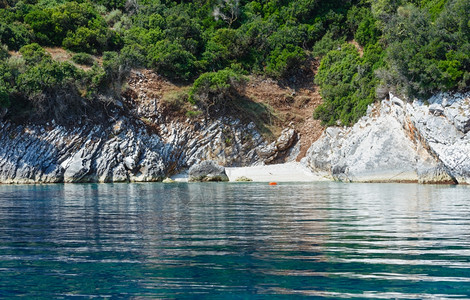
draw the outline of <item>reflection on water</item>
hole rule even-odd
[[[36,298],[112,296],[126,298],[192,297],[201,295],[217,297],[231,295],[243,298],[265,295],[269,299],[274,295],[311,296],[330,298],[401,298],[412,299],[435,298],[470,298],[470,215],[469,188],[458,186],[428,186],[409,184],[359,184],[313,183],[270,186],[262,184],[139,184],[0,186],[0,297],[25,296]]]

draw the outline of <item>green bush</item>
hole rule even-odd
[[[343,44],[340,50],[334,50],[329,52],[322,60],[315,81],[321,88],[320,92],[325,102],[317,108],[314,113],[314,117],[321,120],[324,125],[336,125],[338,122],[343,125],[350,125],[356,122],[359,118],[365,114],[368,105],[375,100],[375,92],[378,81],[375,77],[374,71],[383,65],[383,51],[380,46],[376,45],[366,48],[362,59],[357,50],[353,45],[347,44]]]
[[[0,80],[0,108],[3,107],[7,107],[10,105],[9,92],[4,82]]]
[[[206,110],[207,113],[216,112],[229,107],[236,105],[237,98],[240,98],[239,89],[241,89],[245,80],[243,76],[230,69],[225,69],[220,71],[204,73],[196,79],[192,87],[189,92],[189,101],[194,104],[197,104]]]
[[[0,44],[0,61],[4,61],[5,60],[9,57],[8,48],[5,46]]]
[[[107,41],[107,38],[104,32],[97,30],[90,29],[86,27],[80,27],[74,32],[69,32],[66,37],[63,41],[62,45],[67,49],[78,52],[81,51],[89,53],[96,53],[102,49],[103,49]]]
[[[9,24],[1,22],[0,25],[0,42],[8,46],[12,50],[18,50],[23,46],[30,43],[32,37],[30,33],[24,24],[16,22]]]
[[[129,62],[129,66],[142,67],[146,66],[146,53],[144,47],[138,44],[130,44],[132,45],[127,45],[122,48],[120,52],[121,59],[125,61]]]
[[[36,40],[44,44],[59,44],[57,40],[59,38],[56,32],[56,27],[52,19],[52,10],[33,10],[26,15],[24,19],[25,23],[31,27],[34,32]],[[62,29],[59,26],[58,29]]]
[[[50,58],[50,56],[40,45],[36,43],[31,43],[33,44],[26,45],[22,47],[19,51],[22,55],[22,56],[28,64],[33,64],[38,63],[45,59]]]
[[[372,15],[369,11],[364,17],[359,24],[354,36],[355,39],[360,45],[365,46],[369,44],[375,44],[378,40],[381,35],[381,32],[378,27],[376,19]]]
[[[35,7],[25,15],[24,20],[32,29],[35,35],[36,40],[42,44],[61,46],[77,52],[98,53],[119,47],[121,42],[118,34],[110,30],[105,20],[89,2],[79,3],[72,1],[67,1],[66,3],[48,8]]]
[[[246,54],[248,46],[247,46],[242,34],[238,30],[222,28],[216,31],[209,40],[206,45],[205,51],[202,55],[202,59],[207,63],[207,68],[210,70],[222,69],[241,58]]]
[[[330,51],[338,49],[340,45],[341,45],[346,41],[345,37],[335,38],[333,33],[329,31],[323,36],[321,40],[316,43],[313,48],[312,52],[312,56],[320,58],[324,56]]]
[[[75,67],[68,63],[61,63],[51,60],[43,61],[26,70],[27,71],[19,75],[17,84],[20,90],[31,99],[36,99],[39,95],[57,92],[63,92],[70,89],[71,86],[74,86],[81,77],[81,75]]]
[[[304,68],[305,64],[306,64],[307,56],[305,52],[302,48],[288,44],[285,48],[281,49],[276,49],[272,52],[268,59],[266,70],[267,74],[273,77],[278,78],[285,78],[289,76],[294,74],[300,70]]]
[[[181,44],[167,40],[162,40],[149,49],[147,57],[150,67],[154,68],[157,72],[171,79],[186,81],[194,77],[197,71],[196,62],[196,58],[189,52],[185,50]]]
[[[382,74],[382,79],[386,85],[390,86],[395,92],[411,98],[416,97],[426,97],[437,91],[448,90],[467,87],[469,83],[468,79],[470,75],[470,58],[469,54],[470,46],[470,2],[466,0],[450,0],[434,23],[428,12],[411,5],[399,8],[397,14],[390,19],[385,28],[385,36],[388,46],[386,53],[387,68]]]
[[[78,64],[90,66],[93,65],[94,61],[93,57],[89,54],[85,53],[77,53],[72,56],[72,61]]]

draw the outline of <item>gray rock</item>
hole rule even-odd
[[[219,181],[229,181],[228,177],[223,166],[218,165],[215,161],[207,160],[195,165],[191,166],[188,173],[189,177],[189,182],[198,182]]]
[[[319,140],[312,145],[302,163],[307,166],[313,171],[340,181],[373,182],[391,182],[450,183],[470,183],[470,134],[465,128],[469,95],[457,94],[458,100],[453,99],[451,95],[446,95],[446,102],[452,104],[443,108],[441,104],[442,97],[436,96],[429,101],[434,106],[430,107],[420,102],[404,105],[402,101],[391,95],[391,101],[383,101],[379,107],[369,107],[367,116],[363,118],[351,128],[343,128],[335,127],[327,129]],[[452,113],[459,110],[459,114]]]
[[[458,130],[466,134],[466,133],[470,131],[470,97],[462,101],[453,103],[451,106],[445,108],[444,113],[446,117],[456,128]]]
[[[285,128],[282,132],[278,139],[276,140],[275,145],[278,151],[284,151],[288,149],[292,146],[295,141],[297,135],[294,129]]]
[[[266,157],[259,154],[268,145],[252,123],[247,126],[235,118],[223,118],[211,120],[192,128],[190,124],[176,122],[158,123],[159,133],[149,133],[144,125],[122,117],[108,127],[79,125],[73,128],[66,128],[51,122],[47,125],[18,126],[7,122],[0,122],[0,183],[105,182],[128,181],[132,182],[149,181],[161,181],[166,177],[184,170],[190,166],[205,160],[214,160],[219,164],[230,166],[250,166],[264,163]],[[278,150],[272,143],[272,151],[269,155],[276,158]],[[287,144],[290,138],[286,136]]]
[[[429,112],[434,115],[438,116],[443,115],[444,109],[442,105],[436,103],[429,105]]]
[[[274,142],[272,143],[260,148],[257,152],[260,157],[263,158],[265,163],[268,163],[274,160],[276,156],[277,152],[277,149],[275,144]]]

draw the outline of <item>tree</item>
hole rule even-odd
[[[219,0],[217,5],[215,7],[213,13],[215,20],[219,20],[220,19],[227,23],[229,28],[231,27],[234,22],[236,22],[239,16],[240,11],[239,10],[239,0]]]
[[[225,111],[225,109],[234,105],[240,96],[238,91],[241,87],[244,81],[244,77],[229,69],[225,69],[215,72],[210,72],[202,74],[194,83],[189,93],[189,99],[193,104],[197,104],[207,111],[205,112],[209,114],[212,112]]]
[[[166,39],[156,43],[154,46],[149,49],[147,57],[150,67],[154,68],[159,73],[171,79],[187,81],[195,75],[197,70],[196,65],[196,58],[189,52],[184,49],[182,45],[176,42],[172,42]]]
[[[381,66],[382,54],[382,49],[377,46],[367,48],[362,59],[355,47],[349,44],[343,44],[339,50],[331,50],[322,60],[315,81],[321,88],[320,92],[325,102],[317,108],[314,113],[314,117],[321,120],[324,125],[335,125],[338,123],[345,125],[350,125],[356,122],[359,118],[365,114],[368,105],[375,100],[375,92],[377,81],[374,75],[374,70]]]
[[[274,50],[271,54],[268,59],[268,63],[266,68],[266,72],[271,76],[278,78],[285,78],[288,76],[293,75],[304,67],[306,63],[307,56],[302,48],[288,44],[282,49],[278,48]]]

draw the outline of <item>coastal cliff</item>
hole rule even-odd
[[[265,164],[294,161],[300,157],[299,136],[293,128],[287,128],[281,132],[278,138],[270,142],[261,134],[253,122],[246,123],[235,117],[168,119],[159,111],[158,103],[137,98],[132,101],[132,108],[125,116],[111,110],[110,120],[101,125],[76,124],[72,126],[57,125],[54,121],[44,124],[16,124],[8,121],[0,122],[0,183],[112,182],[135,182],[160,181],[166,177],[188,169],[193,164],[206,160],[213,160],[226,167],[260,166]],[[370,106],[367,115],[351,127],[328,127],[317,141],[313,143],[302,162],[316,177],[349,182],[408,182],[431,183],[470,183],[470,94],[439,94],[429,99],[426,104],[422,102],[407,103],[392,95],[388,99]]]
[[[391,94],[389,99],[369,107],[367,115],[359,120],[353,127],[331,127],[325,130],[321,138],[312,145],[302,162],[313,171],[333,180],[356,182],[409,182],[432,183],[457,183],[470,184],[470,94],[448,94],[442,93],[432,97],[425,103],[418,101],[407,103]]]
[[[157,128],[158,132],[151,132],[142,124],[133,124],[127,119],[121,119],[108,126],[78,126],[69,128],[52,123],[45,125],[15,125],[11,123],[0,123],[0,183],[47,183],[70,182],[94,182],[159,181],[198,162],[210,159],[227,166],[244,166],[260,164],[277,155],[281,144],[288,145],[292,138],[292,131],[286,130],[276,143],[268,144],[256,130],[252,123],[246,126],[236,119],[222,118],[205,124],[196,122],[162,124]]]
[[[230,114],[215,116],[202,115],[195,117],[187,117],[168,113],[168,106],[160,92],[176,88],[151,72],[133,72],[128,84],[128,90],[120,100],[110,104],[106,111],[102,111],[103,120],[99,122],[78,121],[74,124],[61,124],[53,120],[46,122],[16,122],[0,119],[0,183],[49,183],[72,182],[137,182],[160,181],[166,177],[186,170],[194,164],[207,160],[213,160],[224,166],[237,167],[259,165],[266,163],[293,161],[300,150],[299,138],[296,130],[287,127],[275,137],[269,140],[261,134],[256,124]]]

